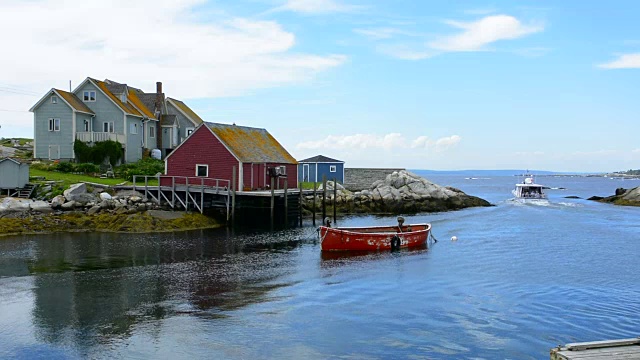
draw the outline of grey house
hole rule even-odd
[[[322,155],[318,155],[313,157],[299,161],[298,168],[298,180],[301,182],[321,182],[325,175],[327,180],[333,181],[335,178],[338,183],[344,183],[344,161],[333,159]]]
[[[23,163],[15,159],[9,158],[0,159],[0,189],[16,189],[23,188],[29,181],[29,166],[27,163]]]
[[[181,142],[180,132],[186,132],[177,116],[167,112],[173,110],[173,103],[165,99],[161,82],[156,82],[156,92],[148,93],[128,85],[107,79],[103,81],[87,77],[72,93],[57,89],[52,89],[29,110],[34,113],[34,158],[43,159],[72,161],[76,158],[73,147],[75,139],[91,144],[96,142],[110,140],[119,142],[124,149],[124,162],[134,162],[141,159],[144,150],[161,149],[165,155]],[[164,124],[169,124],[169,131],[164,131]],[[191,113],[196,114],[184,104],[180,102]]]

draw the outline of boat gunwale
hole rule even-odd
[[[409,224],[402,227],[415,226],[425,226],[425,229],[406,231],[393,231],[394,226],[385,226],[363,227],[335,228],[323,226],[327,229],[327,232],[334,230],[343,233],[359,234],[374,235],[384,235],[384,236],[392,234],[418,234],[424,232],[430,231],[432,225],[428,223],[422,223],[420,224]],[[357,229],[382,229],[387,227],[391,231],[379,232],[358,232]],[[354,229],[357,231],[352,231]]]

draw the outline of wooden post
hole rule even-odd
[[[333,201],[333,220],[334,226],[336,223],[336,214],[337,196],[337,182],[335,176],[333,182],[334,182]]]
[[[326,175],[323,175],[323,184],[322,203],[322,217],[321,221],[323,225],[325,225],[324,222],[325,222],[326,214],[326,197],[327,193],[326,189],[327,183]]]
[[[274,177],[271,177],[270,188],[271,186],[271,190],[270,209],[270,221],[271,227],[272,229],[274,224],[275,204],[274,186],[275,184]]]
[[[303,214],[302,210],[303,198],[302,186],[302,182],[300,182],[298,183],[299,193],[299,226],[302,227],[303,217],[302,219]]]
[[[235,218],[236,197],[236,188],[237,184],[236,177],[236,166],[233,166],[232,183],[231,185],[232,191],[231,208],[232,206],[231,215],[231,219],[232,227],[235,223],[236,217]]]
[[[284,180],[284,210],[285,214],[284,219],[285,227],[288,227],[288,191],[287,189],[288,185],[286,177]]]
[[[312,214],[312,221],[314,228],[316,225],[316,195],[317,197],[316,189],[317,191],[316,185],[317,185],[315,181],[314,180],[313,187],[313,195]]]

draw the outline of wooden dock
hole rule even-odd
[[[302,223],[302,197],[306,194],[316,194],[315,190],[290,189],[286,187],[286,181],[283,189],[274,189],[255,191],[237,191],[233,185],[236,181],[197,177],[186,177],[157,175],[155,176],[134,176],[132,185],[115,186],[115,190],[130,190],[139,192],[147,199],[159,205],[169,207],[174,210],[197,211],[201,213],[208,211],[214,211],[226,213],[227,222],[231,223],[240,222],[258,223],[289,226]],[[326,198],[326,191],[318,194]],[[324,206],[321,214],[325,216]],[[315,209],[313,221],[315,225]]]
[[[576,343],[570,343],[566,345],[551,349],[550,356],[550,360],[594,360],[598,359],[619,360],[640,359],[640,337],[635,338]]]

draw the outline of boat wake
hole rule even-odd
[[[517,206],[534,206],[555,208],[571,207],[569,208],[583,207],[584,205],[579,203],[565,202],[551,202],[545,199],[531,199],[524,202],[520,200],[515,198],[507,199],[506,202]]]

